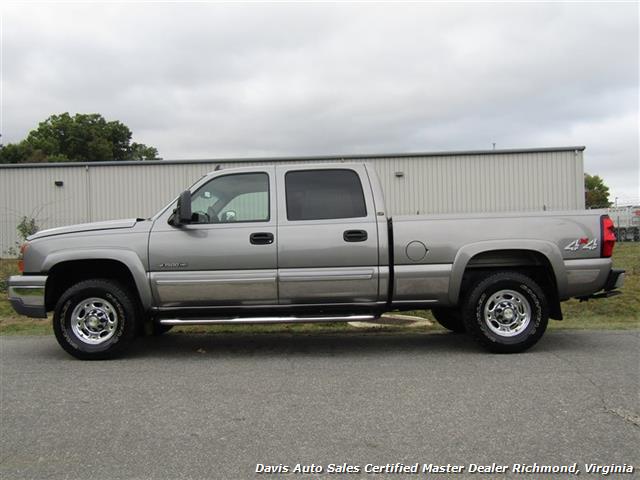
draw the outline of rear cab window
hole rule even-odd
[[[359,176],[353,169],[320,169],[318,170],[308,170],[290,171],[285,174],[285,183],[287,220],[292,221],[361,218],[367,216],[367,209],[362,185]]]

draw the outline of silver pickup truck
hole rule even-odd
[[[390,310],[431,309],[442,326],[457,332],[466,331],[492,352],[520,352],[534,345],[543,335],[549,318],[562,320],[560,302],[572,298],[602,298],[618,293],[625,271],[612,269],[611,257],[615,241],[612,221],[601,212],[589,211],[416,216],[388,216],[380,183],[373,169],[365,164],[342,164],[263,166],[217,171],[203,177],[152,218],[101,222],[44,230],[30,237],[23,247],[23,275],[9,278],[9,298],[17,313],[43,318],[52,310],[55,336],[65,350],[79,359],[104,359],[121,353],[140,331],[161,333],[176,325],[347,321],[373,319]]]

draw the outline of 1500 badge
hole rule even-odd
[[[582,237],[584,238],[577,239],[573,241],[564,247],[564,250],[571,251],[576,251],[581,249],[584,250],[594,250],[598,247],[598,243],[597,239],[590,240],[586,237]]]

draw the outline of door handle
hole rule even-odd
[[[344,241],[349,242],[362,242],[367,240],[368,236],[367,231],[363,230],[348,230],[344,232],[343,237]]]
[[[274,240],[274,234],[267,232],[258,232],[250,234],[250,243],[256,245],[272,244]]]

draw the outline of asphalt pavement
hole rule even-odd
[[[464,336],[452,334],[392,334],[215,336],[178,334],[139,340],[128,357],[114,361],[84,362],[73,359],[60,349],[53,337],[0,337],[0,479],[68,479],[190,478],[197,479],[285,478],[438,478],[427,474],[327,474],[328,465],[438,464],[578,464],[584,477],[584,464],[625,464],[640,467],[640,331],[578,332],[549,332],[530,352],[514,355],[487,354]],[[256,464],[294,468],[296,464],[322,466],[322,474],[256,475]],[[510,476],[473,474],[473,478],[514,478]]]

